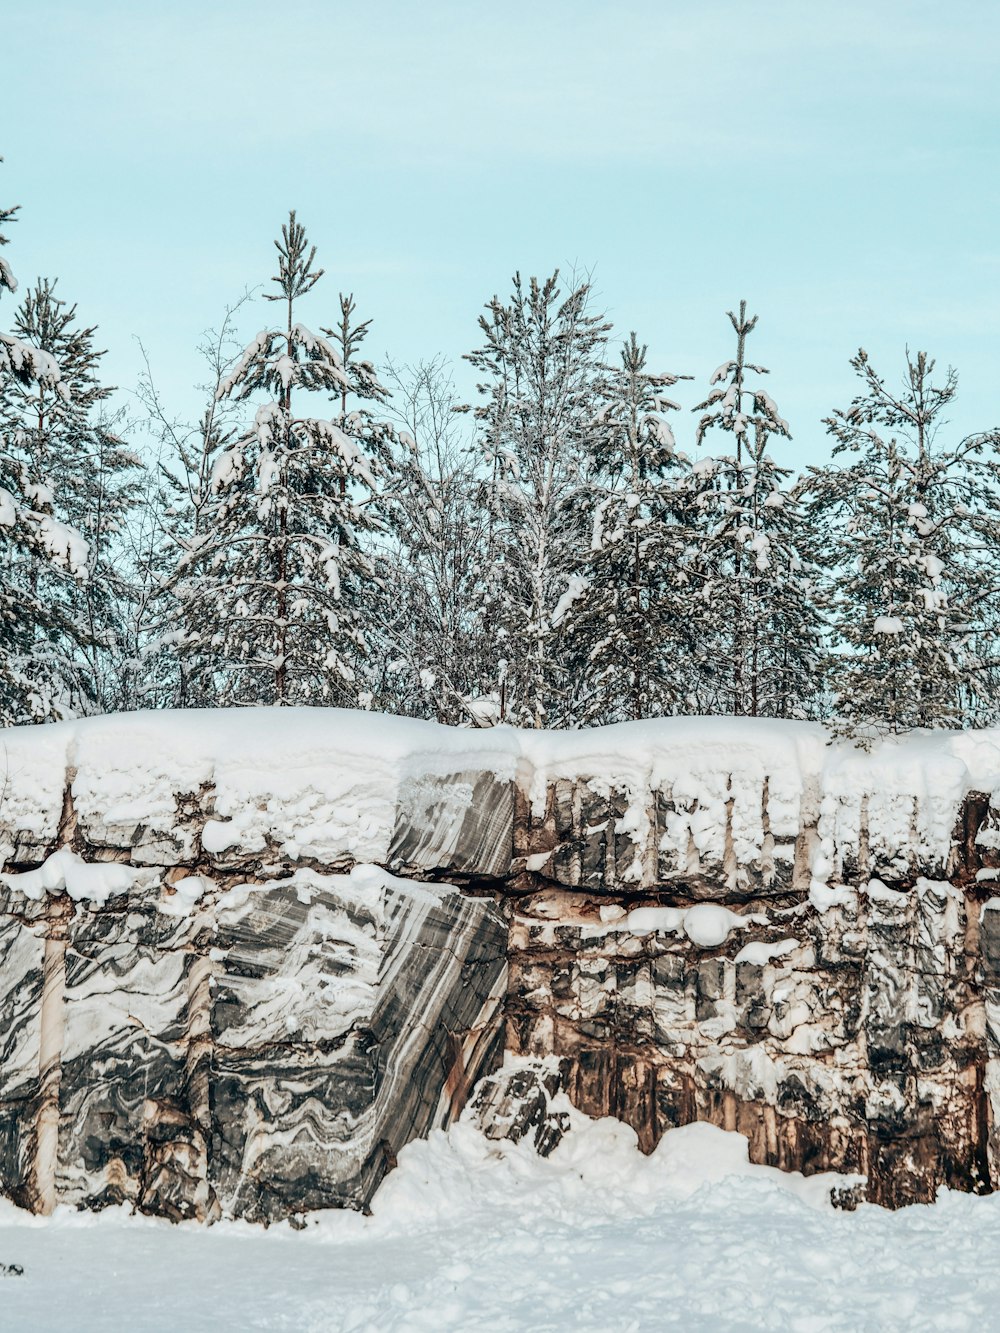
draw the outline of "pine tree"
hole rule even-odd
[[[381,677],[374,686],[377,699],[389,711],[433,717],[444,723],[482,725],[496,718],[498,699],[488,691],[491,680],[479,594],[486,561],[487,510],[476,501],[483,480],[477,473],[477,457],[455,414],[455,388],[440,359],[404,371],[389,367],[398,426],[393,488],[388,498],[386,539],[380,552],[385,593],[381,627]]]
[[[816,582],[806,556],[807,536],[798,488],[786,486],[791,471],[778,465],[767,450],[773,436],[790,438],[789,429],[767,391],[746,378],[769,373],[766,368],[746,361],[746,340],[757,324],[757,317],[747,318],[746,303],[741,301],[738,315],[728,312],[737,340],[736,357],[720,365],[711,377],[711,393],[694,410],[701,413],[696,438],[701,445],[710,429],[724,432],[733,440],[733,453],[700,459],[693,468],[694,505],[700,516],[699,570],[701,606],[698,647],[701,700],[704,710],[738,715],[791,717],[804,715],[812,708],[822,637]]]
[[[212,525],[219,500],[212,487],[214,469],[222,451],[238,441],[241,404],[219,393],[244,351],[235,334],[237,314],[253,295],[248,289],[226,312],[219,328],[206,333],[197,350],[207,370],[206,382],[200,385],[207,404],[196,422],[183,422],[170,415],[161,398],[144,348],[145,369],[139,384],[139,397],[146,411],[146,429],[158,442],[154,482],[147,489],[142,521],[134,532],[141,607],[132,628],[137,660],[143,664],[142,684],[152,705],[186,708],[211,706],[220,694],[218,645],[212,646],[218,630],[215,609],[226,588],[223,560],[205,555],[216,536]]]
[[[525,286],[519,273],[514,276],[512,297],[506,304],[495,296],[479,319],[484,345],[466,357],[483,378],[477,387],[485,401],[475,411],[490,477],[485,492],[490,518],[483,616],[493,638],[493,676],[505,719],[540,727],[568,720],[567,698],[571,685],[559,627],[551,622],[566,586],[585,527],[582,504],[578,503],[586,435],[594,410],[594,395],[610,325],[589,312],[590,284],[575,282],[564,296],[557,272],[543,282],[534,278]]]
[[[14,334],[9,334],[0,330],[0,382],[6,386],[12,378],[22,384],[44,382],[56,388],[60,379],[60,371],[57,363],[46,353],[26,342]],[[0,298],[6,292],[12,294],[18,289],[10,264],[0,252]],[[0,207],[0,250],[10,242],[3,233],[2,228],[14,221],[19,210],[18,206],[7,208]]]
[[[87,546],[78,533],[53,515],[56,477],[30,475],[20,430],[7,423],[0,426],[0,726],[49,719],[68,708],[61,671],[61,647],[70,625],[66,605],[75,580],[86,576]],[[58,364],[51,354],[25,341],[20,335],[0,332],[0,408],[5,414],[14,395],[29,386],[42,386],[62,402],[66,396]],[[6,261],[0,258],[0,296],[17,290],[13,274]],[[0,227],[14,220],[17,209],[0,209]],[[62,596],[54,595],[54,582],[58,583]],[[8,242],[0,232],[0,247]]]
[[[996,431],[969,436],[950,448],[938,440],[945,412],[957,392],[957,375],[950,369],[942,382],[933,382],[934,363],[924,352],[908,358],[901,389],[887,387],[862,349],[850,363],[863,384],[849,409],[835,411],[826,424],[835,441],[833,454],[850,458],[844,465],[812,470],[813,521],[827,549],[836,631],[846,650],[833,656],[831,673],[838,730],[867,742],[873,734],[917,727],[992,721],[996,704],[996,630],[991,605],[1000,586],[1000,514],[997,453],[1000,436]]]
[[[222,508],[213,486],[213,469],[226,448],[235,446],[238,432],[227,424],[213,393],[196,425],[184,431],[171,422],[176,453],[158,460],[159,486],[154,499],[159,512],[158,529],[149,546],[146,566],[150,588],[150,633],[144,636],[143,656],[156,660],[161,683],[176,708],[211,707],[238,687],[225,656],[225,640],[220,631],[219,610],[227,603],[230,573],[225,554],[225,535],[216,525]]]
[[[57,518],[80,532],[89,547],[85,580],[74,582],[36,568],[29,573],[32,593],[59,601],[63,625],[61,651],[63,687],[76,712],[105,711],[126,706],[127,652],[118,633],[134,590],[123,560],[122,540],[140,489],[141,461],[117,435],[103,408],[113,389],[101,385],[98,377],[102,353],[94,345],[95,328],[78,325],[76,308],[57,297],[55,281],[40,279],[26,295],[15,316],[15,333],[53,358],[62,373],[57,388],[44,380],[13,385],[0,406],[0,427],[13,442],[25,474],[35,491],[51,489],[51,508]]]
[[[691,541],[682,479],[688,461],[679,452],[666,413],[680,407],[663,392],[686,376],[648,371],[646,350],[633,331],[622,349],[619,366],[609,367],[599,392],[599,410],[589,432],[586,495],[592,526],[590,549],[581,551],[561,602],[552,618],[557,628],[565,622],[570,660],[579,662],[573,720],[584,724],[669,714],[682,703],[687,687],[685,665],[692,651],[691,593],[693,586],[687,565]]]
[[[374,570],[358,539],[374,525],[370,502],[376,493],[379,462],[336,420],[298,415],[299,399],[308,392],[324,393],[339,401],[356,387],[333,343],[296,320],[296,306],[324,275],[293,211],[275,244],[280,258],[275,292],[266,298],[284,304],[283,326],[265,329],[250,343],[230,375],[219,386],[218,397],[242,401],[263,396],[251,426],[219,449],[210,483],[214,499],[204,540],[187,556],[181,572],[205,579],[192,610],[211,631],[218,696],[222,702],[287,704],[313,702],[356,704],[363,692],[358,669],[366,652],[365,611]]]
[[[136,502],[118,542],[129,579],[129,594],[122,604],[116,636],[121,655],[118,682],[122,710],[184,706],[178,687],[180,657],[164,625],[164,590],[176,557],[175,547],[165,541],[168,504],[159,459],[155,459],[141,472]]]
[[[369,402],[384,403],[389,395],[386,389],[380,382],[374,365],[359,354],[370,330],[371,319],[355,322],[356,304],[353,294],[339,293],[340,318],[334,327],[321,330],[338,350],[343,376],[340,387],[341,426],[356,429],[363,423],[378,433],[378,442],[373,445],[374,451],[381,455],[386,450],[385,440],[391,439],[392,433],[388,423],[373,418],[365,405]],[[348,410],[352,398],[359,401],[360,407],[354,407],[354,418]]]
[[[379,490],[370,494],[371,505],[366,515],[367,538],[364,550],[369,561],[365,616],[365,651],[358,664],[362,673],[357,682],[357,700],[363,707],[371,707],[376,699],[386,704],[385,678],[386,652],[394,637],[392,626],[398,616],[399,570],[386,560],[385,529],[399,513],[391,498],[399,492],[400,480],[397,472],[399,443],[396,425],[372,408],[384,408],[391,394],[381,382],[374,364],[362,355],[362,346],[370,331],[371,319],[357,320],[357,307],[353,294],[338,293],[339,319],[332,327],[321,330],[339,353],[343,376],[335,425],[351,438],[373,464],[379,477]],[[341,494],[346,494],[347,478],[340,477]]]

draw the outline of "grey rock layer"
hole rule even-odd
[[[472,1082],[500,1061],[500,1006],[505,986],[506,925],[497,909],[446,886],[409,883],[372,869],[343,877],[299,869],[285,880],[220,889],[207,883],[195,910],[172,915],[169,887],[110,898],[101,908],[50,896],[41,911],[9,894],[0,926],[3,1076],[0,1086],[0,1165],[4,1191],[17,1201],[47,1210],[56,1202],[94,1208],[122,1200],[172,1218],[240,1217],[266,1221],[329,1206],[364,1207],[402,1146],[459,1115]],[[44,980],[55,934],[59,935],[56,988]],[[46,1090],[42,1071],[54,1062],[56,1080]]]

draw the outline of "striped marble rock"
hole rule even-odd
[[[448,886],[405,882],[371,866],[333,876],[301,867],[285,877],[224,887],[204,879],[198,901],[180,911],[170,886],[147,882],[98,906],[55,894],[38,901],[18,893],[15,875],[0,907],[0,1184],[9,1197],[46,1212],[59,1202],[92,1208],[123,1201],[171,1218],[229,1216],[268,1221],[331,1205],[364,1207],[402,1145],[459,1115],[472,1082],[501,1059],[500,1005],[506,982],[506,927],[497,908]]]

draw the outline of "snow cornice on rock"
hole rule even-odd
[[[676,718],[568,732],[451,728],[423,721],[341,710],[292,708],[140,713],[6,730],[0,738],[0,858],[27,864],[56,842],[67,790],[84,833],[98,845],[131,846],[139,863],[154,863],[168,852],[162,840],[191,856],[199,836],[207,853],[254,852],[271,843],[287,858],[388,862],[400,821],[428,815],[437,797],[439,822],[483,814],[485,793],[508,785],[518,793],[521,823],[543,823],[557,786],[581,782],[615,806],[614,833],[621,847],[613,872],[620,885],[650,888],[712,865],[725,883],[742,867],[785,861],[820,884],[837,883],[845,863],[873,857],[894,877],[893,862],[945,868],[965,795],[1000,786],[1000,731],[915,733],[883,740],[867,751],[831,739],[820,725],[744,718]],[[494,849],[483,866],[467,865],[469,873],[505,873]],[[538,874],[547,864],[511,833],[513,857],[516,841]],[[416,856],[415,868],[441,866],[426,845]],[[196,797],[202,824],[189,806]],[[481,783],[476,803],[470,786]]]

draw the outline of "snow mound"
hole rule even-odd
[[[127,866],[113,862],[87,863],[65,846],[52,854],[37,869],[17,875],[0,874],[0,882],[25,894],[29,899],[40,900],[46,892],[55,893],[65,891],[72,900],[91,900],[97,906],[103,905],[111,895],[127,892],[142,874]]]
[[[609,1217],[648,1215],[667,1203],[684,1200],[707,1185],[740,1178],[783,1191],[814,1207],[831,1208],[831,1189],[850,1188],[859,1178],[827,1173],[810,1176],[750,1164],[747,1138],[701,1122],[667,1131],[651,1156],[640,1153],[635,1130],[614,1118],[591,1119],[576,1111],[563,1092],[550,1100],[550,1112],[566,1114],[571,1128],[548,1157],[538,1157],[528,1136],[517,1142],[487,1139],[467,1116],[447,1131],[436,1130],[426,1139],[413,1142],[401,1151],[397,1170],[388,1176],[373,1201],[373,1230],[388,1235],[417,1226],[421,1229],[454,1225],[456,1217],[484,1209],[522,1209],[528,1193],[538,1214],[584,1226],[602,1225]]]

